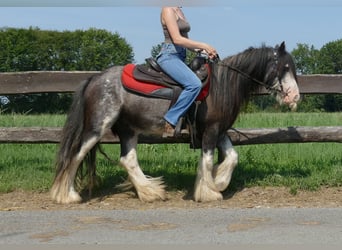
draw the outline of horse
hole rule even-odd
[[[95,176],[95,157],[101,139],[108,130],[119,137],[121,150],[119,162],[127,171],[129,182],[135,190],[139,199],[144,202],[150,202],[166,199],[166,186],[161,177],[154,178],[145,175],[139,165],[137,154],[138,135],[162,135],[165,123],[163,117],[170,106],[171,101],[167,99],[151,98],[133,93],[123,87],[121,76],[124,66],[113,66],[97,75],[90,78],[74,93],[73,101],[63,129],[55,164],[56,170],[55,176],[51,189],[51,198],[58,203],[74,203],[83,201],[75,185],[77,174],[83,161],[88,162],[90,174]],[[259,47],[251,47],[235,55],[227,57],[217,62],[209,63],[210,73],[210,84],[206,97],[197,105],[195,118],[196,130],[196,137],[200,142],[199,147],[201,151],[193,194],[193,199],[198,202],[209,202],[223,199],[222,193],[229,185],[233,171],[238,162],[238,156],[227,133],[232,126],[242,108],[253,94],[265,88],[273,95],[280,104],[288,105],[291,109],[295,109],[300,98],[294,61],[285,48],[285,41],[273,47],[263,44]],[[214,155],[216,148],[218,153],[217,163],[214,163]]]

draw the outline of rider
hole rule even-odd
[[[181,118],[187,111],[198,95],[201,89],[201,81],[189,67],[185,64],[186,54],[186,49],[189,49],[197,51],[202,51],[208,54],[209,59],[214,59],[217,55],[216,50],[211,46],[205,43],[192,40],[188,38],[188,33],[190,30],[190,25],[180,7],[163,7],[161,11],[161,17],[160,19],[165,39],[161,46],[161,50],[157,57],[157,61],[162,70],[176,81],[184,88],[175,104],[167,112],[164,117],[166,123],[163,137],[173,137],[175,133],[175,127]]]

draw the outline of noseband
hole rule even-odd
[[[269,85],[255,78],[235,67],[226,63],[223,63],[220,59],[218,55],[217,56],[214,60],[213,62],[221,66],[227,67],[228,68],[242,75],[252,81],[264,87],[270,92],[277,92],[282,94],[283,95],[285,94],[283,90],[283,86],[279,75],[278,68],[278,55],[277,51],[274,50],[273,54],[274,56],[274,63],[271,70],[269,70],[264,78],[265,79],[267,80],[269,76],[274,74],[275,73],[276,75],[275,79],[272,85]],[[278,89],[278,86],[280,86],[280,89]],[[277,78],[278,82],[276,80]]]

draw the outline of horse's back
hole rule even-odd
[[[134,128],[140,131],[149,131],[157,125],[159,134],[159,129],[164,123],[163,117],[170,105],[170,101],[156,98],[151,98],[134,93],[124,88],[121,82],[121,77],[124,66],[114,66],[109,68],[97,75],[95,74],[86,88],[84,95],[86,102],[87,111],[89,118],[100,125],[101,121],[109,119],[113,122],[113,126],[117,129],[125,131]]]
[[[90,80],[87,84],[84,94],[85,98],[95,101],[99,101],[103,103],[112,99],[117,99],[121,91],[120,77],[122,70],[123,66],[114,66],[109,68],[98,74],[93,75]]]

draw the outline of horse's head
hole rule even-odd
[[[282,105],[284,104],[289,106],[291,110],[295,110],[297,107],[297,103],[300,99],[300,95],[299,90],[297,83],[297,78],[295,66],[294,62],[291,56],[285,49],[285,42],[282,42],[280,46],[276,46],[273,52],[273,59],[270,65],[269,71],[265,76],[264,82],[267,84],[269,90],[276,95],[277,101]]]

